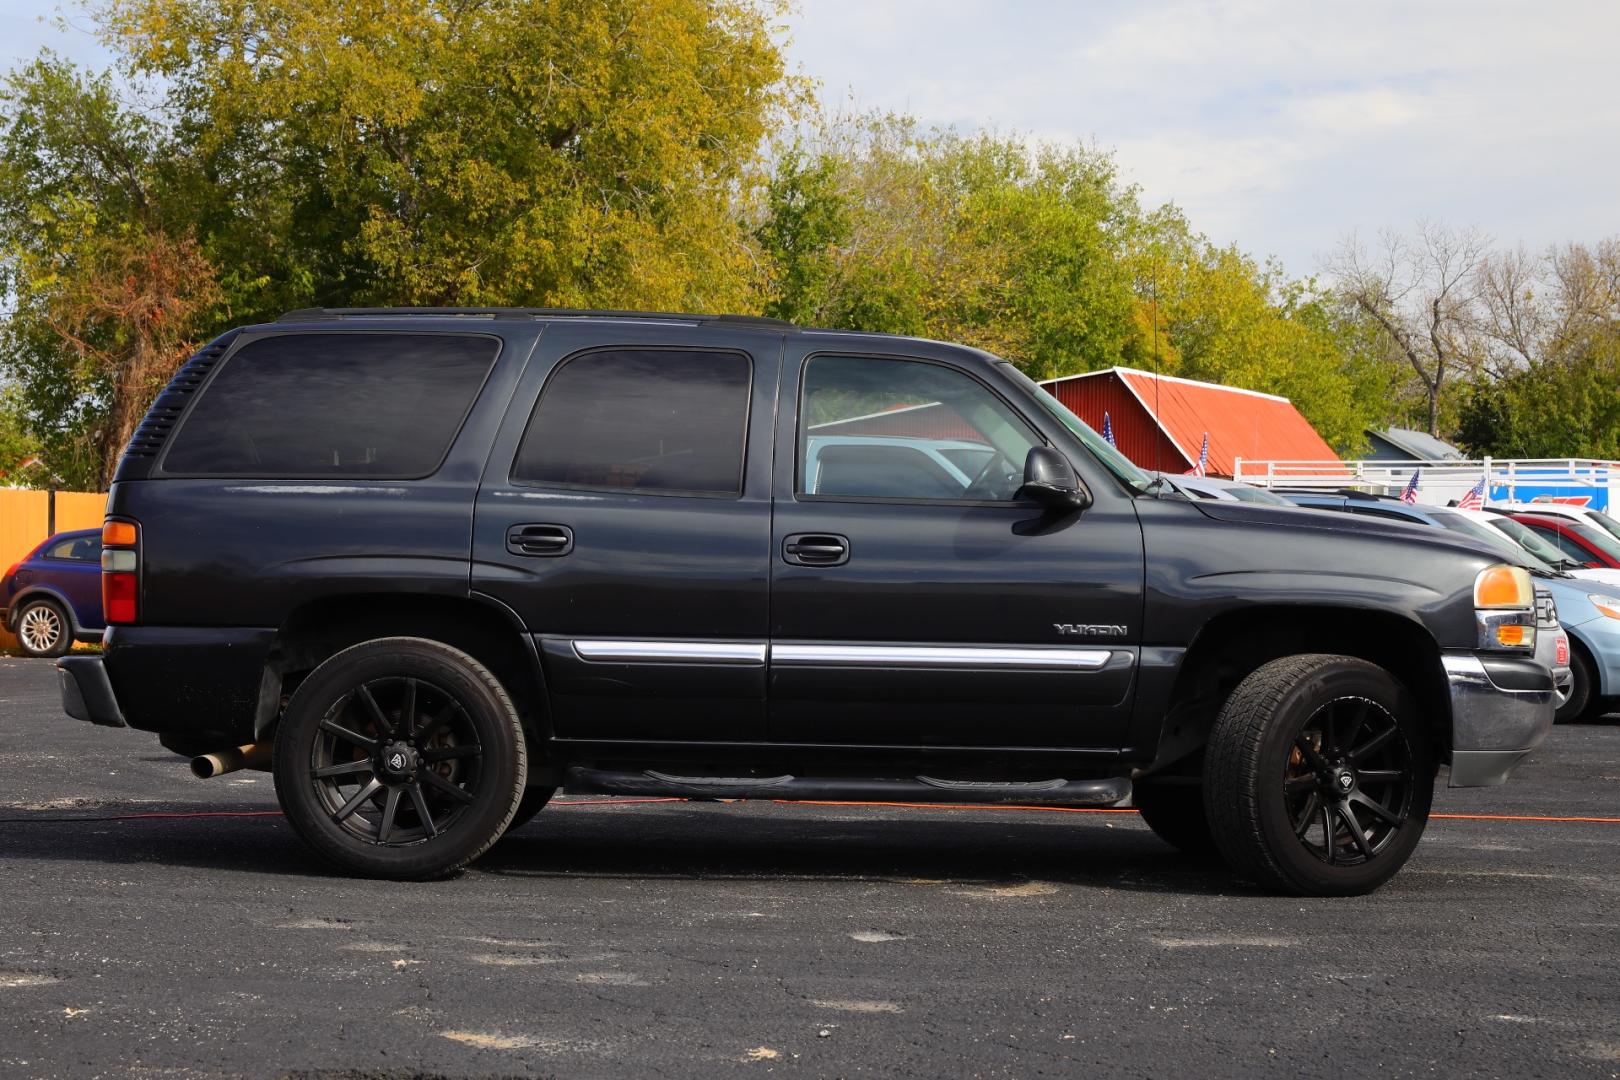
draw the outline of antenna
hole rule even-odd
[[[1157,292],[1157,259],[1151,265],[1152,324],[1154,377],[1154,420],[1157,430],[1155,434],[1155,472],[1162,476],[1162,448],[1164,437],[1162,415],[1160,404],[1160,358],[1159,335],[1159,312]]]

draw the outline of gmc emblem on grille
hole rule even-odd
[[[1052,624],[1060,636],[1087,636],[1120,637],[1127,636],[1128,630],[1125,625],[1113,624],[1075,624],[1056,623]]]

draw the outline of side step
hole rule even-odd
[[[919,776],[907,779],[778,776],[770,777],[707,777],[674,775],[656,771],[618,772],[575,766],[567,768],[563,786],[569,794],[594,794],[800,801],[879,801],[1061,806],[1105,806],[1125,801],[1132,792],[1129,778],[1024,781],[961,781]]]

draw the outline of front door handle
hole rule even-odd
[[[842,535],[806,533],[789,535],[784,539],[783,548],[783,560],[791,564],[815,567],[828,567],[842,565],[848,561],[850,548],[848,539]]]
[[[567,555],[573,550],[574,534],[568,526],[549,524],[522,524],[509,527],[506,536],[506,548],[511,554],[529,557],[555,557]]]

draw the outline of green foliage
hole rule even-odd
[[[1497,382],[1475,382],[1459,414],[1459,443],[1475,456],[1556,458],[1572,455],[1620,460],[1620,350],[1611,348],[1601,354],[1584,356],[1570,363],[1545,362],[1519,370]]]
[[[1132,194],[1117,185],[1111,158],[1081,149],[1031,148],[1018,139],[982,134],[967,138],[948,131],[921,131],[902,117],[867,117],[844,123],[782,153],[767,195],[764,220],[755,232],[773,268],[771,312],[815,325],[953,339],[998,352],[1040,377],[1076,370],[1076,362],[1117,362],[1134,331],[1129,272],[1118,256],[1117,230],[1133,210]]]

